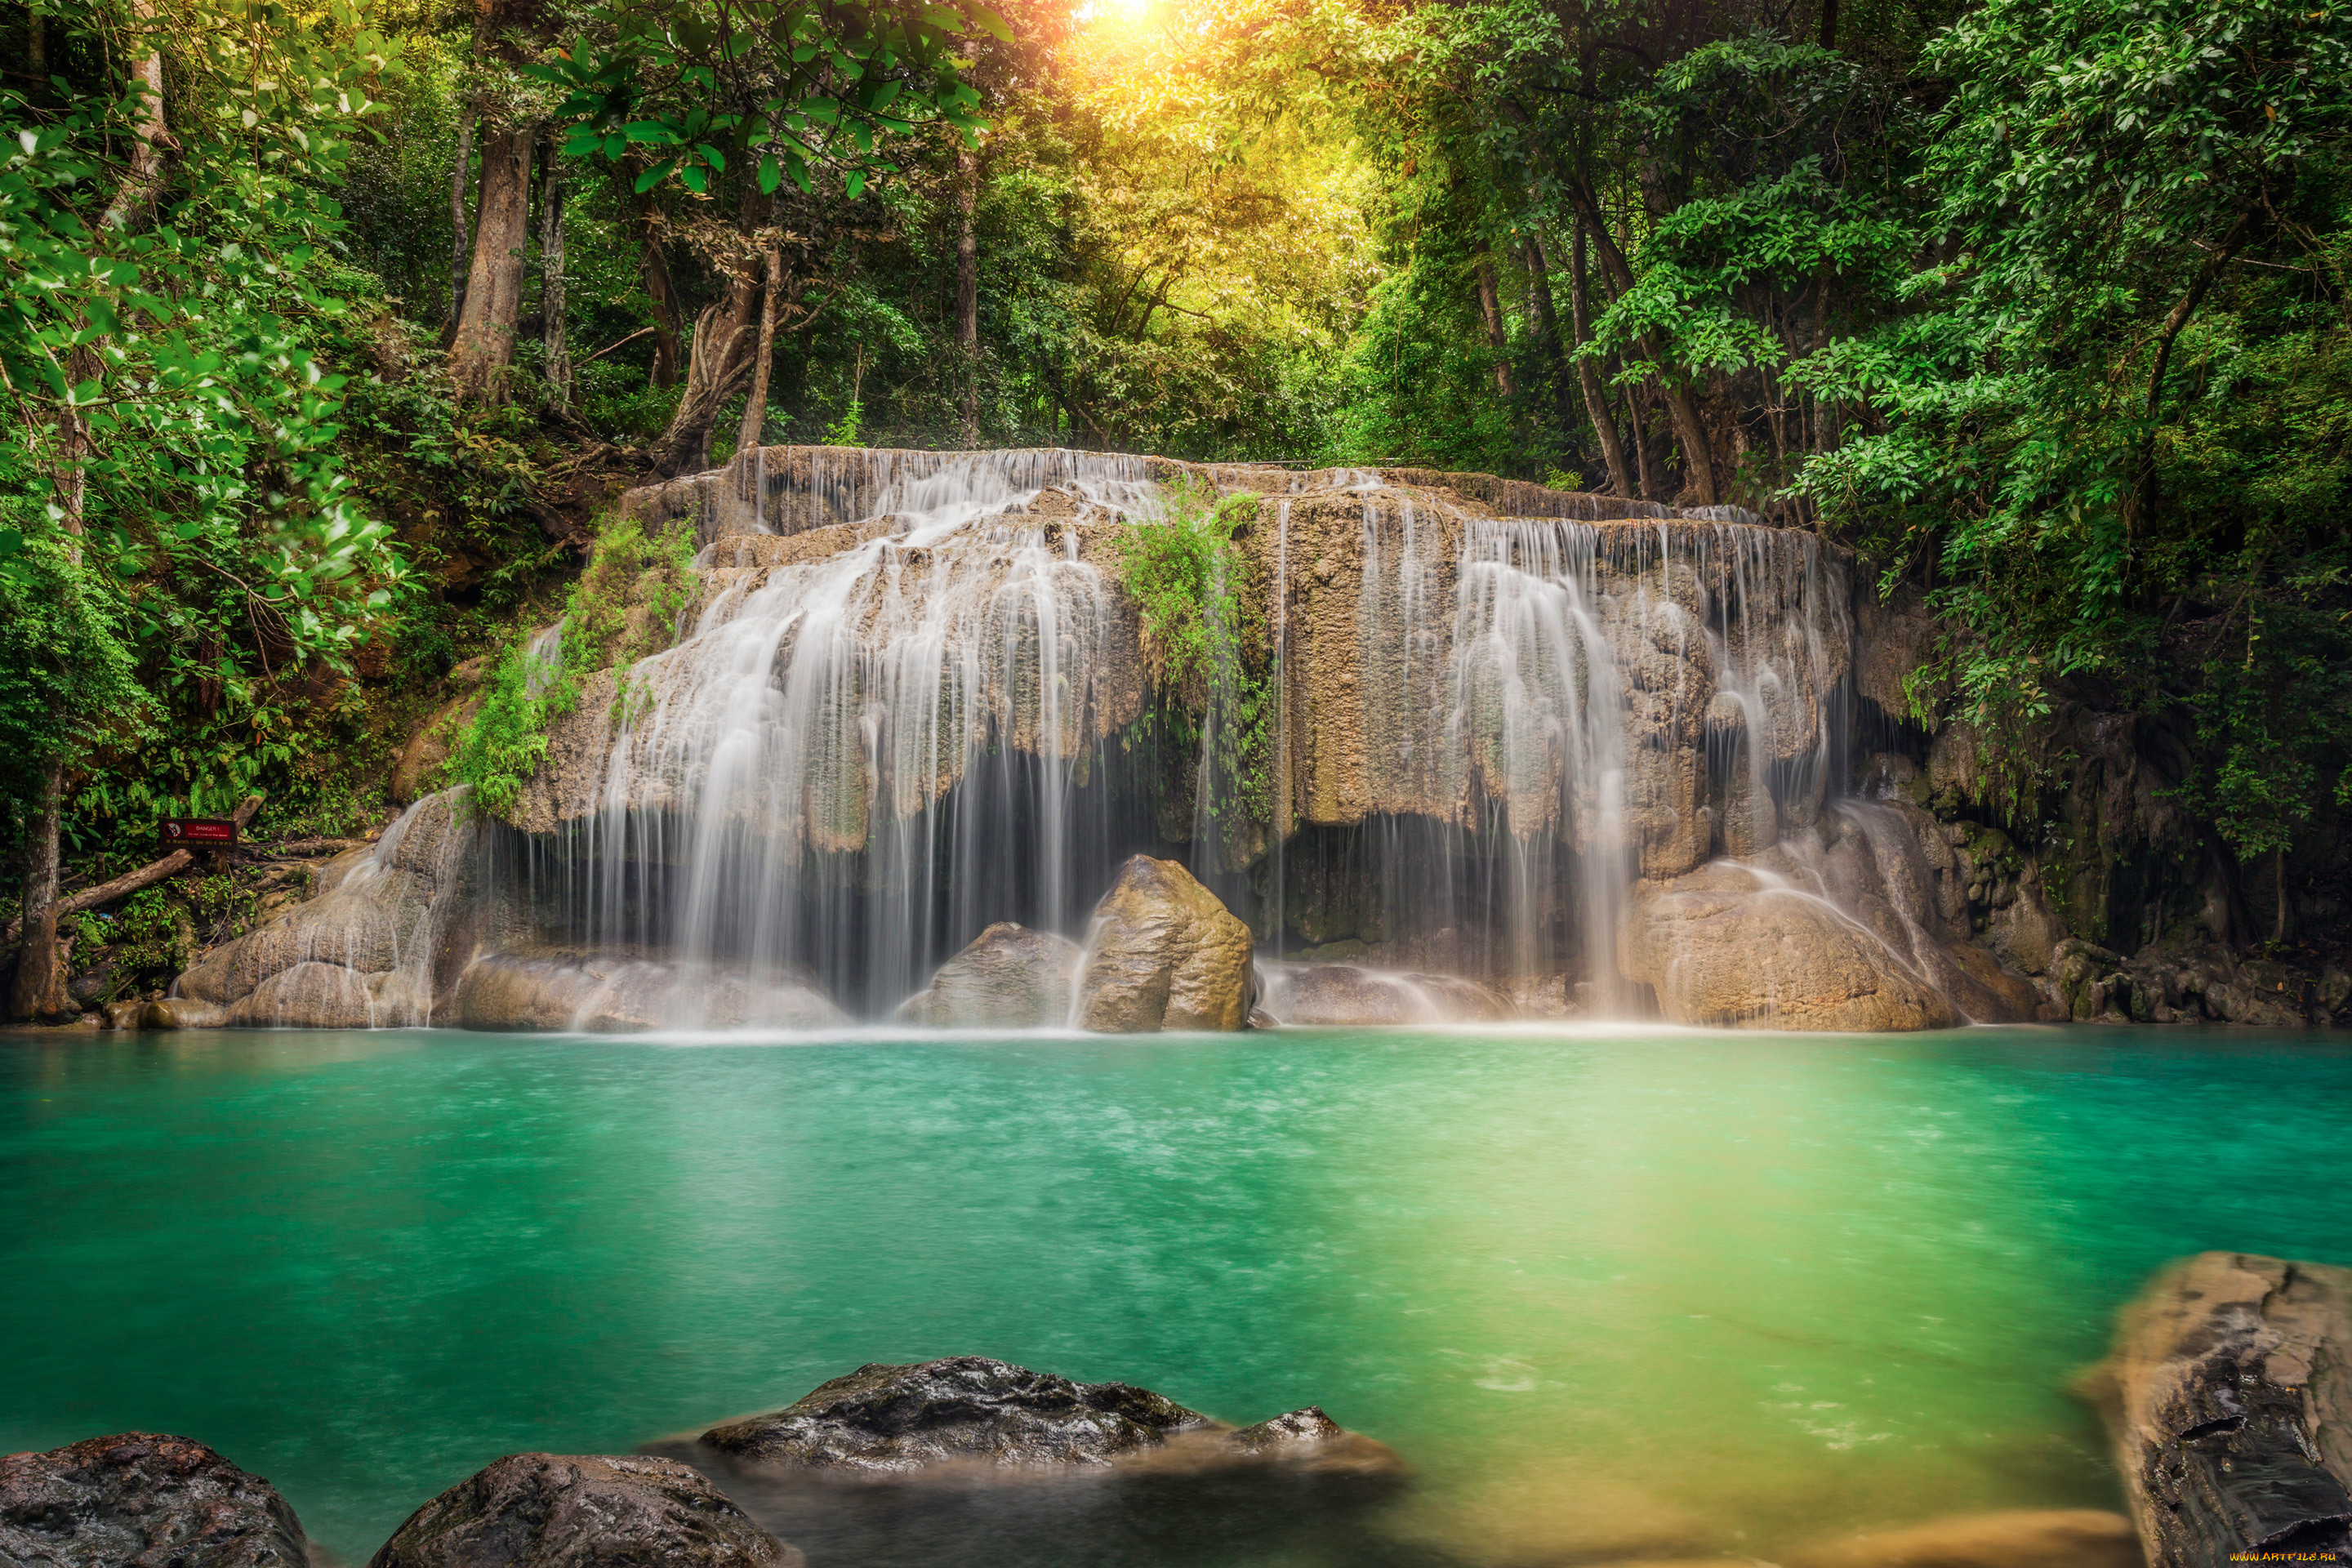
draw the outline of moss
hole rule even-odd
[[[681,616],[699,591],[692,566],[694,538],[682,522],[649,535],[635,519],[609,520],[600,531],[591,562],[567,595],[560,637],[551,646],[533,634],[518,635],[503,650],[482,688],[480,706],[457,744],[444,773],[448,782],[470,785],[476,808],[501,817],[509,816],[547,754],[549,726],[576,707],[586,678],[609,667],[625,668],[674,644]],[[651,700],[644,684],[623,678],[614,702],[625,719]]]

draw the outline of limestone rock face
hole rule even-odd
[[[656,1563],[679,1568],[799,1568],[803,1554],[778,1542],[695,1470],[673,1459],[646,1457],[561,1456],[532,1453],[503,1458],[425,1504],[376,1552],[368,1568],[640,1568]]]
[[[484,700],[479,695],[463,695],[442,706],[417,729],[404,749],[394,773],[392,792],[394,800],[406,804],[430,793],[456,748],[458,738],[481,708]]]
[[[321,875],[320,896],[289,907],[248,934],[212,951],[179,978],[167,1014],[175,1026],[273,1026],[363,1027],[425,1024],[430,1020],[436,973],[448,974],[451,966],[443,943],[457,907],[466,898],[478,861],[478,835],[464,815],[458,791],[419,801],[374,845],[337,856]]]
[[[42,1568],[307,1568],[310,1559],[306,1537],[292,1510],[267,1481],[245,1472],[203,1444],[179,1436],[133,1433],[94,1438],[45,1453],[23,1453],[0,1458],[0,1563]]]
[[[760,1464],[888,1473],[959,1461],[1009,1467],[1097,1465],[1160,1443],[1172,1433],[1209,1426],[1208,1418],[1147,1390],[1115,1383],[1087,1384],[982,1357],[957,1357],[909,1365],[870,1364],[826,1383],[783,1411],[718,1426],[701,1435],[702,1446],[734,1459]]]
[[[1262,1005],[1276,1023],[1305,1026],[1399,1025],[1496,1021],[1515,1016],[1516,1010],[1507,999],[1486,985],[1457,976],[1370,969],[1344,963],[1259,963],[1264,989]]]
[[[1703,1026],[1847,1031],[1905,1031],[1948,1026],[1959,1020],[1948,1003],[1898,963],[1872,931],[1784,875],[1761,876],[1747,867],[1719,861],[1671,881],[1638,887],[1619,937],[1619,964],[1626,978],[1653,986],[1664,1016],[1674,1022]]]
[[[2352,1552],[2352,1270],[2246,1254],[2208,1251],[2165,1270],[2122,1316],[2112,1355],[2085,1380],[2086,1390],[2102,1405],[2150,1568],[2202,1568],[2261,1552]]]
[[[1070,1017],[1073,978],[1085,952],[1077,945],[1059,936],[1005,921],[993,923],[935,973],[928,988],[900,1005],[896,1016],[902,1022],[924,1028],[1024,1028],[1064,1025]]]
[[[527,950],[480,956],[467,967],[457,984],[446,1021],[471,1029],[610,1033],[643,1032],[667,1027],[768,1026],[796,1029],[843,1027],[848,1020],[812,976],[796,969],[752,974],[731,968],[710,970],[660,959],[574,950]]]
[[[1169,1030],[1234,1031],[1244,1027],[1255,999],[1252,961],[1253,942],[1248,928],[1180,864],[1137,855],[1125,863],[1097,910],[1086,964],[1077,981],[1076,1021],[1083,1029],[1110,1033],[1144,1033]]]

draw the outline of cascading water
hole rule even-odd
[[[1938,903],[1933,822],[1834,797],[1849,761],[1843,703],[1854,639],[1844,567],[1818,539],[1721,508],[1706,516],[1475,476],[1213,466],[1053,450],[957,454],[765,447],[719,471],[630,494],[640,520],[694,529],[700,594],[668,651],[590,679],[507,826],[483,825],[485,914],[454,923],[433,974],[462,973],[463,1016],[553,1026],[795,1021],[886,1016],[993,921],[1076,939],[1126,856],[1181,854],[1253,929],[1276,1016],[1646,1012],[1711,1023],[1802,1017],[1832,1026],[1919,1026],[1991,1005]],[[1220,572],[1251,601],[1255,664],[1217,672],[1197,737],[1162,751],[1134,611],[1108,569],[1116,534],[1162,504],[1160,482],[1181,477],[1261,500]],[[1265,755],[1222,742],[1243,701],[1266,704]],[[959,986],[987,985],[992,960],[975,960]]]

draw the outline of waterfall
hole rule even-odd
[[[626,1027],[885,1017],[994,921],[1087,941],[1091,912],[1126,857],[1184,858],[1254,931],[1275,1016],[1485,1018],[1522,1012],[1909,1028],[2011,1006],[2010,981],[1973,951],[1941,830],[1916,805],[1844,800],[1853,627],[1845,565],[1819,538],[1722,507],[1702,514],[1466,474],[1222,466],[1049,449],[966,453],[759,447],[719,471],[631,492],[624,505],[643,522],[692,527],[700,591],[667,652],[589,676],[508,821],[434,839],[481,862],[465,877],[439,866],[385,917],[367,912],[398,888],[399,833],[324,916],[403,932],[398,953],[369,958],[363,996],[320,961],[355,943],[331,931],[270,937],[279,994],[332,981],[372,1019],[460,1016],[513,1026]],[[1134,609],[1108,570],[1118,532],[1150,517],[1178,478],[1258,501],[1216,572],[1245,596],[1254,664],[1217,669],[1195,740],[1162,746]],[[228,963],[207,980],[206,1005],[260,1016]],[[1243,702],[1262,703],[1268,741],[1221,745]],[[548,675],[563,653],[560,626],[531,645]]]

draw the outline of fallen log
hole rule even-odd
[[[61,898],[49,907],[53,919],[59,920],[104,905],[178,874],[194,863],[194,851],[184,847],[104,883]],[[241,829],[266,799],[262,795],[248,796],[230,816]],[[14,943],[25,924],[21,916],[0,932],[0,947]]]
[[[2273,1554],[2306,1554],[2324,1562],[2352,1554],[2352,1270],[2238,1253],[2209,1251],[2164,1271],[2122,1316],[2113,1353],[2085,1378],[2084,1391],[2103,1409],[2150,1568],[2218,1568]]]

